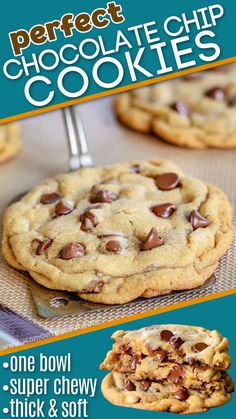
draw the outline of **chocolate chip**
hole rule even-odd
[[[195,367],[197,363],[197,362],[193,357],[189,357],[187,361],[188,361],[189,365]]]
[[[147,345],[146,348],[150,356],[153,356],[155,352],[154,349],[151,348],[151,346]]]
[[[176,385],[182,380],[184,371],[182,367],[179,364],[178,366],[174,366],[174,367],[169,373],[167,377],[168,382],[172,384]]]
[[[200,352],[207,348],[209,346],[205,343],[201,342],[198,343],[193,346],[193,351],[196,352]]]
[[[151,210],[156,216],[164,218],[168,218],[176,209],[176,207],[174,204],[168,203],[164,203],[166,204],[160,204],[152,207]]]
[[[85,246],[82,244],[78,242],[73,242],[69,243],[61,249],[60,253],[59,254],[59,258],[66,260],[69,260],[74,258],[81,257],[85,255]]]
[[[96,195],[90,200],[92,203],[96,203],[100,202],[105,203],[110,203],[118,199],[118,196],[114,193],[112,191],[106,190],[99,190]]]
[[[140,355],[136,354],[135,354],[133,358],[133,360],[132,358],[129,364],[131,369],[131,370],[135,371],[136,367],[136,365],[140,363],[141,361]]]
[[[182,102],[178,101],[170,105],[172,110],[173,110],[178,113],[182,116],[187,117],[190,115],[190,110],[189,106]]]
[[[194,230],[195,230],[199,228],[204,228],[210,225],[210,221],[201,215],[198,211],[194,210],[190,213],[189,219],[189,223],[190,222]]]
[[[61,200],[62,198],[62,196],[60,194],[56,193],[48,193],[50,194],[45,194],[41,196],[40,203],[44,205],[55,203]]]
[[[182,339],[180,337],[176,336],[172,336],[170,340],[170,344],[176,349],[180,349],[178,348],[184,343]]]
[[[226,93],[224,89],[220,87],[214,87],[205,92],[205,95],[208,97],[213,99],[217,101],[224,101],[226,96]]]
[[[152,249],[160,246],[164,244],[164,239],[160,237],[159,236],[157,232],[156,228],[153,227],[146,238],[141,244],[140,250],[143,251],[151,250]]]
[[[70,207],[62,202],[58,202],[55,208],[55,214],[58,216],[67,215],[73,211],[73,208]]]
[[[80,215],[81,227],[80,227],[82,231],[88,232],[90,229],[87,224],[86,221],[87,220],[89,220],[94,228],[95,227],[98,225],[98,220],[96,216],[88,209],[84,212],[84,213]]]
[[[38,241],[39,244],[36,250],[36,255],[43,255],[45,253],[46,249],[50,247],[53,241],[50,239],[46,239],[43,241]]]
[[[127,344],[123,345],[121,347],[121,353],[123,354],[132,355],[132,351],[131,347]]]
[[[120,245],[119,241],[115,240],[110,240],[105,243],[104,248],[106,252],[112,252],[110,253],[120,254],[122,249],[121,245]]]
[[[135,173],[140,173],[140,166],[138,165],[134,165],[132,166],[131,167],[131,171]]]
[[[175,188],[179,185],[180,180],[178,175],[175,173],[173,173],[169,172],[171,173],[167,173],[157,176],[157,177],[155,181],[157,187],[161,190],[171,190]]]
[[[173,397],[180,401],[184,401],[188,399],[189,398],[189,394],[187,390],[185,389],[179,389],[178,391],[173,394]]]
[[[150,380],[146,379],[147,380],[142,380],[141,383],[144,391],[147,391],[150,387],[152,383]]]
[[[124,391],[134,391],[136,390],[136,386],[129,380],[128,379],[124,387],[123,388]]]
[[[164,350],[160,348],[159,350],[158,348],[158,350],[154,352],[155,360],[160,361],[158,362],[163,362],[167,357],[167,351]]]
[[[231,107],[235,107],[236,105],[236,95],[232,97],[231,97],[228,102],[228,106]]]
[[[172,332],[168,330],[163,330],[162,332],[161,330],[160,336],[162,341],[169,342],[172,337],[173,336],[174,336]]]

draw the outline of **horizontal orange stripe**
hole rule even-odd
[[[130,85],[125,86],[116,88],[115,89],[103,92],[72,100],[53,105],[35,110],[9,117],[0,119],[0,125],[13,121],[44,113],[70,106],[104,97],[140,87],[153,84],[159,82],[200,71],[206,70],[212,68],[222,65],[228,64],[236,61],[236,56],[231,58],[225,59],[220,61],[209,64],[207,64],[190,69],[183,70],[176,73],[154,78],[140,82],[134,83]]]
[[[34,342],[3,350],[0,350],[0,356],[6,355],[17,352],[44,345],[77,336],[96,331],[106,328],[119,325],[128,322],[144,318],[178,309],[185,307],[220,298],[236,294],[236,288],[224,291],[203,297],[193,299],[189,301],[184,302],[175,304],[167,307],[151,310],[151,311],[133,315],[111,321],[101,324],[82,329],[68,333],[63,334],[58,336],[51,337],[40,341]]]

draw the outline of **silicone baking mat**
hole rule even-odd
[[[112,110],[112,97],[77,106],[82,116],[88,138],[89,147],[96,166],[128,160],[159,159],[169,159],[182,167],[187,173],[215,184],[225,191],[234,207],[234,218],[236,213],[236,150],[190,150],[178,148],[167,144],[152,137],[130,131],[118,123]],[[149,300],[141,300],[131,304],[115,307],[108,307],[102,310],[92,310],[82,314],[48,319],[43,318],[38,315],[31,297],[28,282],[24,275],[8,266],[0,256],[0,303],[12,310],[20,316],[31,321],[38,327],[42,328],[46,333],[59,334],[87,327],[135,314],[189,300],[236,287],[236,259],[235,254],[236,246],[235,242],[226,256],[222,258],[220,265],[216,273],[216,281],[212,286],[184,294],[182,293]],[[64,127],[61,111],[56,111],[20,121],[23,143],[23,151],[17,158],[5,164],[0,166],[0,214],[2,215],[9,201],[20,192],[27,190],[42,180],[55,174],[67,170],[67,152]],[[37,339],[36,331],[31,337]]]

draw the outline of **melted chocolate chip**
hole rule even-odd
[[[87,226],[86,220],[88,219],[95,228],[98,224],[98,220],[96,216],[88,209],[84,212],[84,213],[80,215],[81,227],[80,227],[82,231],[87,232],[91,229]]]
[[[105,251],[117,254],[120,254],[122,249],[121,245],[120,245],[119,241],[115,240],[110,240],[106,242],[104,246]]]
[[[140,250],[143,251],[151,250],[152,249],[160,246],[164,244],[164,239],[160,237],[159,236],[157,232],[156,228],[153,227],[150,231],[146,239],[141,243]]]
[[[193,351],[196,352],[200,352],[207,348],[209,346],[205,343],[201,342],[198,343],[193,346]]]
[[[199,228],[204,228],[210,225],[210,221],[201,215],[198,211],[194,210],[190,213],[189,219],[189,223],[190,222],[194,230],[195,230]]]
[[[147,344],[146,348],[150,356],[153,356],[155,352],[154,349],[153,349],[148,345]]]
[[[178,391],[173,394],[173,397],[180,401],[184,401],[188,399],[189,398],[189,394],[187,390],[185,389],[179,389]]]
[[[163,330],[162,332],[161,330],[160,336],[162,341],[169,342],[173,335],[173,333],[171,331],[167,330]]]
[[[205,94],[206,96],[213,99],[217,101],[224,101],[226,96],[226,93],[224,89],[220,87],[216,87],[209,89]]]
[[[170,344],[176,349],[180,349],[178,348],[184,343],[182,339],[180,337],[176,336],[172,336],[170,340]]]
[[[73,208],[70,207],[62,202],[58,202],[55,208],[55,214],[58,216],[67,215],[73,211]]]
[[[155,215],[162,218],[166,218],[170,217],[171,214],[176,210],[176,206],[174,204],[168,203],[164,203],[166,204],[160,204],[152,207],[151,210]]]
[[[171,173],[167,173],[157,176],[157,177],[155,181],[157,187],[161,190],[171,190],[175,188],[179,185],[180,180],[178,175],[175,173],[173,173],[169,172]]]
[[[184,372],[184,369],[179,365],[175,366],[174,367],[169,373],[167,377],[168,382],[172,384],[176,385],[182,380]]]
[[[46,249],[50,247],[53,241],[50,239],[46,239],[43,241],[38,241],[39,244],[36,250],[36,255],[43,255],[45,253]]]
[[[69,260],[74,258],[81,257],[85,255],[85,246],[82,244],[78,242],[73,242],[69,243],[60,250],[59,257],[60,259]]]
[[[81,293],[98,293],[103,289],[104,283],[103,281],[99,281],[99,282],[94,283],[87,288],[82,290]]]
[[[62,196],[60,194],[56,193],[48,193],[50,194],[45,194],[41,196],[40,203],[44,205],[50,204],[58,202],[62,199]]]
[[[124,391],[134,391],[136,390],[136,386],[129,380],[128,379],[124,387],[123,388]]]
[[[164,351],[166,350],[160,348],[159,350],[158,348],[158,350],[154,352],[155,360],[160,361],[158,362],[163,362],[167,357],[167,351]]]
[[[144,380],[142,380],[141,383],[144,391],[147,391],[150,387],[152,383],[150,380],[146,379]]]
[[[131,347],[127,344],[123,345],[121,347],[121,353],[123,354],[132,355],[132,351]]]
[[[135,354],[133,358],[134,359],[131,359],[130,363],[130,367],[132,371],[135,371],[136,367],[136,365],[140,363],[141,361],[140,355],[136,354]]]
[[[91,197],[91,202],[94,203],[102,202],[103,203],[110,203],[118,199],[118,196],[114,193],[112,191],[106,190],[99,190],[96,195],[92,198]]]
[[[182,116],[187,117],[190,115],[190,110],[189,106],[182,102],[178,101],[177,101],[170,106],[172,110],[176,111],[178,113]]]

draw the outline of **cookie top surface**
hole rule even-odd
[[[115,341],[114,346],[114,351],[118,352],[123,345],[127,345],[131,347],[134,353],[140,352],[146,356],[155,357],[160,349],[166,351],[166,359],[180,363],[192,363],[196,362],[221,369],[225,369],[229,367],[230,363],[230,358],[228,354],[228,340],[222,337],[220,333],[215,330],[211,331],[201,327],[181,325],[166,324],[168,325],[158,325],[147,327],[132,331],[118,331],[114,333],[112,337]],[[164,357],[162,362],[166,362]]]
[[[18,154],[21,148],[21,144],[20,135],[19,125],[15,123],[12,123],[4,125],[0,125],[0,164],[3,163]]]
[[[112,166],[84,169],[56,176],[36,187],[21,200],[8,208],[4,216],[3,253],[8,262],[17,268],[28,271],[38,282],[50,288],[89,293],[102,294],[105,286],[116,296],[116,287],[120,287],[126,278],[136,278],[142,285],[142,278],[147,274],[167,269],[168,274],[172,268],[177,276],[176,268],[180,269],[182,277],[186,269],[199,270],[216,263],[231,241],[232,233],[230,205],[222,192],[199,180],[186,175],[175,165],[167,161],[116,164]],[[126,288],[127,295],[135,287],[131,280]],[[144,284],[144,291],[149,286]]]
[[[236,146],[236,64],[230,64],[202,72],[158,83],[152,86],[133,90],[117,97],[116,104],[116,111],[121,122],[133,129],[146,133],[154,133],[159,137],[175,145],[193,148],[215,147],[220,148],[232,148]]]

